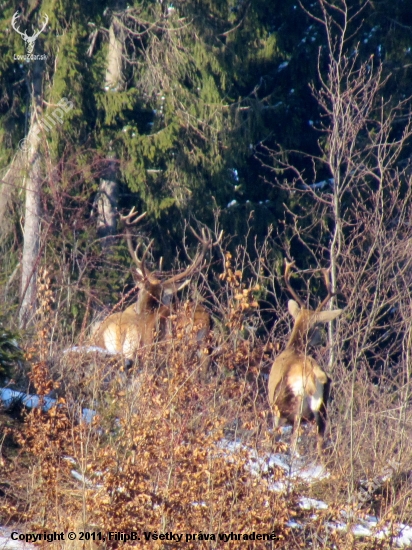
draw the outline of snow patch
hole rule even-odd
[[[63,354],[72,353],[98,353],[104,355],[119,355],[119,353],[117,352],[110,351],[106,349],[98,347],[99,346],[73,346],[64,350],[63,349]]]
[[[280,71],[286,68],[289,64],[289,63],[290,62],[286,61],[282,63],[278,66],[278,71]]]
[[[6,407],[10,407],[15,402],[20,402],[25,406],[29,408],[38,408],[42,403],[42,410],[46,412],[52,407],[56,405],[56,399],[45,397],[41,398],[36,395],[27,394],[23,392],[6,388],[0,388],[0,399]],[[94,410],[86,408],[82,410],[82,415],[85,422],[91,423],[96,413]]]

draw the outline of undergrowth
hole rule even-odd
[[[411,523],[409,469],[410,449],[400,447],[410,427],[406,422],[403,433],[396,436],[396,420],[383,414],[398,398],[395,392],[382,389],[373,404],[360,402],[356,424],[345,422],[345,400],[337,390],[343,381],[336,378],[330,408],[329,454],[324,454],[328,476],[310,485],[301,480],[290,483],[283,468],[269,463],[271,454],[284,452],[286,447],[272,430],[272,420],[266,399],[266,378],[275,355],[283,345],[288,333],[276,340],[252,331],[259,313],[257,296],[262,296],[262,286],[269,286],[263,275],[243,283],[243,273],[226,254],[220,294],[216,294],[214,310],[221,320],[220,330],[213,330],[206,342],[197,343],[194,332],[176,331],[174,337],[139,352],[131,368],[119,358],[103,358],[97,354],[73,352],[50,355],[55,335],[48,313],[55,309],[49,274],[43,272],[37,337],[30,342],[31,388],[42,399],[53,395],[57,403],[46,412],[39,407],[24,412],[24,423],[1,415],[3,425],[0,522],[24,525],[24,532],[64,532],[139,533],[141,540],[126,543],[116,540],[55,543],[56,547],[87,548],[147,547],[144,533],[182,533],[186,548],[286,548],[390,549],[399,522]],[[330,530],[327,525],[345,520],[348,524],[354,507],[360,517],[376,513],[382,526],[389,527],[387,539],[356,539],[350,531]],[[391,449],[396,449],[397,470],[380,482],[360,504],[352,498],[367,480],[381,475],[393,454],[381,452],[375,438],[385,427],[394,435]],[[316,461],[313,430],[303,434],[299,449],[309,463]],[[303,510],[298,503],[302,494],[328,502],[328,510]],[[219,534],[270,534],[271,540],[219,541]],[[352,456],[349,446],[351,425],[365,446]],[[367,392],[372,381],[358,373],[357,392]],[[180,544],[151,539],[150,548],[176,547]],[[285,314],[279,310],[277,327],[283,327]],[[189,307],[187,302],[176,310],[176,318]],[[196,538],[186,541],[186,533]],[[321,349],[319,361],[325,364]]]

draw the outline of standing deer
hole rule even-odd
[[[102,323],[93,337],[94,344],[113,353],[122,353],[126,359],[132,359],[138,350],[150,345],[156,340],[163,340],[167,335],[167,320],[171,313],[170,306],[173,295],[187,285],[191,276],[201,264],[207,251],[213,245],[209,232],[203,229],[200,237],[191,227],[192,231],[201,244],[201,249],[197,253],[189,266],[179,273],[164,279],[159,272],[149,271],[145,264],[147,254],[153,242],[152,240],[139,260],[138,253],[139,245],[134,249],[130,227],[138,222],[145,214],[138,216],[133,207],[129,215],[120,217],[125,223],[125,235],[129,252],[136,266],[135,279],[139,292],[137,301],[122,312],[111,314]],[[196,333],[198,341],[202,339],[208,334],[210,327],[210,317],[206,310],[198,304],[191,312],[191,319],[186,319],[186,324],[191,325]]]
[[[315,360],[308,352],[309,345],[317,344],[319,340],[318,324],[330,322],[338,317],[341,313],[342,309],[321,311],[332,296],[328,270],[322,270],[328,293],[326,297],[315,310],[307,309],[302,301],[292,288],[290,282],[290,270],[296,263],[286,261],[284,276],[287,288],[294,299],[288,301],[288,309],[294,320],[294,325],[285,349],[274,361],[269,377],[268,390],[269,401],[275,416],[275,426],[282,424],[289,423],[293,425],[293,432],[292,441],[296,442],[300,423],[315,421],[317,428],[317,452],[321,454],[327,417],[327,404],[331,380]]]

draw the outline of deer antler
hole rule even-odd
[[[301,299],[296,292],[295,292],[290,283],[290,270],[295,266],[295,262],[294,261],[290,262],[285,258],[285,270],[284,277],[286,285],[287,288],[289,292],[302,308],[306,307],[304,303]]]
[[[23,39],[27,44],[27,50],[30,55],[33,51],[34,47],[34,43],[37,38],[47,25],[49,19],[46,13],[44,16],[45,20],[43,27],[36,33],[31,36],[27,36],[27,31],[21,32],[18,27],[15,26],[17,21],[20,16],[18,11],[16,11],[13,16],[12,21],[12,26],[15,31],[23,37]]]
[[[133,206],[129,213],[130,214],[124,215],[120,214],[120,220],[124,222],[128,226],[134,225],[137,223],[146,216],[147,212],[145,212],[139,215],[135,210],[135,206]],[[138,217],[133,220],[134,215],[135,216],[139,216]]]
[[[325,283],[328,293],[324,300],[320,303],[316,309],[317,312],[321,311],[326,305],[330,299],[335,295],[332,291],[331,283],[330,278],[330,268],[328,269],[324,268],[320,270],[322,271],[324,277]]]
[[[201,250],[197,252],[191,264],[183,271],[167,279],[164,283],[166,285],[180,281],[180,280],[191,276],[192,274],[202,262],[207,251],[212,245],[212,240],[209,229],[202,228],[202,236],[199,236],[190,225],[190,229],[194,235],[201,244]],[[220,235],[219,239],[222,237]]]
[[[146,248],[140,261],[138,257],[138,252],[140,245],[139,243],[135,248],[133,245],[132,234],[130,230],[131,226],[135,225],[146,216],[146,212],[139,215],[135,210],[134,205],[129,214],[125,215],[120,214],[120,219],[125,225],[125,235],[128,248],[130,254],[133,261],[138,269],[138,275],[143,280],[147,279],[147,275],[146,271],[145,262],[148,252],[153,243],[153,239]]]

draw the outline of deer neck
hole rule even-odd
[[[305,318],[298,318],[296,320],[290,336],[285,349],[292,349],[297,352],[302,353],[306,352],[308,346],[309,340],[308,334],[309,328],[309,319]]]
[[[150,314],[159,309],[161,305],[160,299],[155,294],[143,289],[140,293],[137,301],[135,307],[136,313],[139,315]]]

